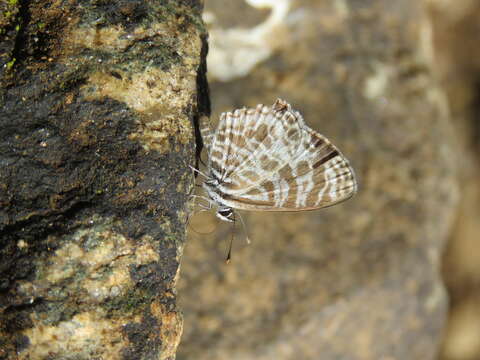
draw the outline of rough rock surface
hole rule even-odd
[[[479,124],[480,104],[480,50],[477,45],[480,28],[480,4],[476,1],[467,0],[455,1],[437,1],[431,1],[430,6],[434,22],[435,48],[439,77],[448,97],[450,104],[452,122],[455,128],[461,156],[458,165],[460,174],[461,188],[460,204],[453,231],[444,256],[444,276],[450,295],[451,310],[445,335],[441,358],[445,360],[475,360],[480,358],[480,246],[479,238],[480,230],[480,128]]]
[[[194,164],[194,122],[199,113],[208,113],[204,59],[206,51],[205,32],[201,18],[201,1],[24,1],[8,0],[0,4],[0,260],[0,359],[173,359],[182,331],[182,317],[176,305],[176,286],[180,258],[185,238],[185,205],[193,183],[188,164]]]
[[[356,170],[359,183],[359,195],[345,203],[322,211],[295,214],[251,213],[244,215],[253,244],[245,247],[238,229],[232,263],[227,266],[223,262],[231,230],[228,225],[220,225],[211,217],[192,220],[192,230],[205,232],[215,229],[210,235],[197,235],[192,231],[185,253],[180,284],[181,305],[185,315],[185,330],[178,359],[413,359],[435,359],[446,315],[446,295],[439,274],[441,254],[451,225],[457,197],[456,172],[446,98],[438,88],[432,73],[433,54],[432,26],[422,3],[411,0],[401,2],[373,0],[359,2],[298,0],[275,2],[275,21],[263,12],[257,23],[226,31],[222,4],[214,1],[207,4],[207,20],[211,22],[211,33],[221,37],[211,43],[211,52],[222,51],[223,56],[209,58],[220,62],[228,58],[228,48],[239,53],[242,47],[258,60],[244,76],[228,64],[209,62],[212,72],[211,95],[215,120],[221,111],[261,103],[272,104],[276,97],[284,97],[303,113],[308,124],[328,137],[341,148]],[[234,43],[238,32],[254,28],[263,30],[247,42]],[[237,8],[236,19],[252,18]],[[222,43],[222,35],[230,40]],[[287,4],[288,11],[279,7]]]

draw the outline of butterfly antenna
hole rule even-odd
[[[235,221],[236,221],[235,217],[235,213],[233,213],[232,233],[232,235],[230,241],[229,247],[227,255],[226,260],[225,259],[226,264],[229,264],[231,260],[232,246],[234,238],[235,228]]]
[[[246,226],[242,216],[241,213],[238,213],[239,217],[241,221],[242,225],[246,240],[247,244],[251,244],[251,240],[248,234]]]

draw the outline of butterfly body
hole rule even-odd
[[[254,110],[245,108],[222,114],[216,131],[212,133],[205,118],[201,125],[202,137],[208,153],[207,178],[203,185],[211,203],[218,206],[217,217],[225,221],[234,221],[233,209],[257,211],[294,211],[313,210],[333,205],[349,198],[356,192],[357,186],[353,171],[347,160],[330,141],[307,126],[299,113],[292,109],[287,102],[279,99],[270,107],[259,104]]]
[[[203,188],[206,192],[210,199],[217,207],[217,211],[216,216],[222,220],[229,222],[233,222],[233,208],[227,205],[222,195],[218,191],[219,186],[220,182],[217,178],[210,178],[203,183]]]

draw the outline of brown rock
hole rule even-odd
[[[200,14],[202,5],[200,1],[132,2],[122,0],[117,2],[86,1],[50,2],[2,1],[0,42],[2,66],[0,72],[0,264],[0,359],[173,359],[182,332],[183,322],[176,304],[176,284],[185,234],[186,213],[184,208],[192,185],[192,176],[188,164],[194,164],[194,121],[198,115],[209,113],[204,72],[205,35]]]
[[[212,220],[193,220],[192,229],[199,231],[215,230],[211,235],[201,236],[192,233],[183,260],[181,298],[185,316],[185,332],[179,355],[179,359],[434,359],[446,316],[446,296],[439,274],[440,256],[451,225],[457,197],[453,151],[446,99],[432,77],[432,45],[430,21],[421,4],[415,1],[321,2],[307,1],[278,2],[270,17],[259,25],[263,35],[247,43],[234,42],[237,33],[216,28],[212,19],[212,43],[209,67],[212,77],[211,89],[215,120],[221,111],[260,103],[271,104],[278,97],[285,98],[304,115],[307,123],[331,139],[351,161],[358,177],[359,191],[356,197],[338,206],[316,212],[279,214],[244,213],[253,243],[247,247],[237,240],[231,265],[226,266],[223,261],[231,229]],[[247,51],[241,69],[222,63],[233,50],[241,57],[243,45]],[[223,9],[219,6],[206,9],[210,19],[221,18]],[[286,12],[279,7],[287,3],[291,5]]]
[[[480,358],[480,247],[479,241],[480,225],[480,161],[480,129],[479,125],[480,103],[479,79],[480,75],[480,50],[477,46],[480,20],[480,7],[477,1],[461,0],[463,1],[432,1],[430,6],[433,20],[439,77],[448,97],[450,105],[452,122],[456,131],[460,153],[458,164],[461,186],[460,203],[451,237],[444,255],[443,275],[449,291],[451,311],[440,358],[446,360],[475,360]]]

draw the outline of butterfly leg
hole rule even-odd
[[[201,203],[197,203],[201,208],[207,211],[212,209],[213,207],[212,201],[209,198],[202,196],[192,194],[190,197],[196,199],[200,199],[206,202],[207,205]]]
[[[207,179],[211,179],[211,177],[205,174],[199,170],[194,167],[190,165],[188,166],[191,168],[193,175],[195,172],[199,174]]]
[[[232,250],[233,242],[235,234],[235,215],[233,211],[233,209],[231,213],[233,217],[233,220],[229,220],[232,222],[232,233],[229,246],[227,255],[226,260],[225,260],[227,264],[230,263],[231,259]]]

